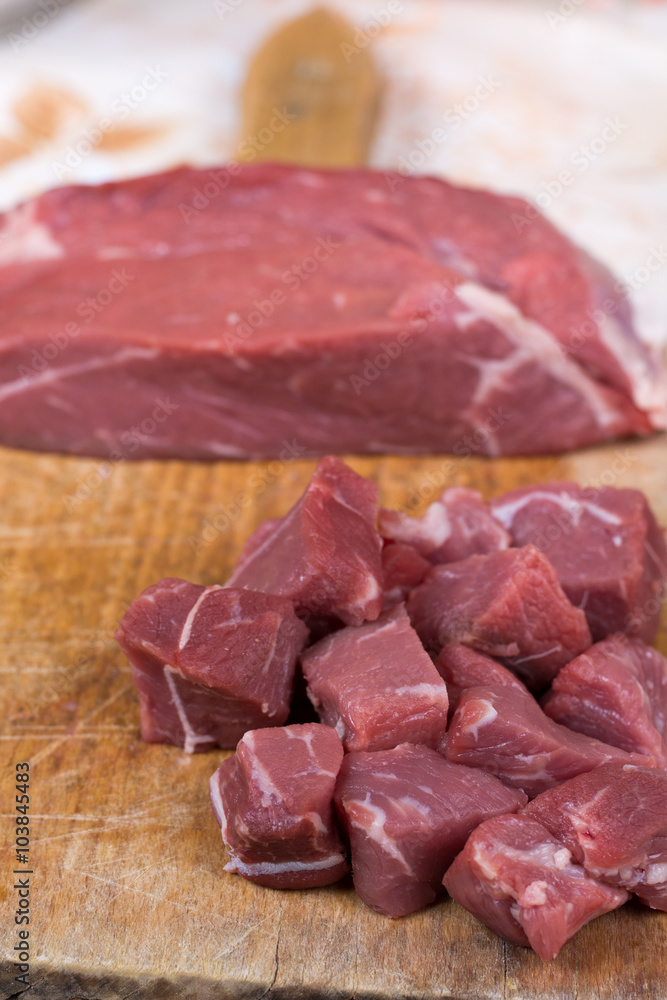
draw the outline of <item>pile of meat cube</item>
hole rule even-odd
[[[522,488],[490,501],[465,488],[451,488],[419,518],[377,507],[377,487],[334,457],[322,458],[302,498],[283,518],[266,521],[250,538],[227,585],[206,587],[171,578],[151,586],[130,606],[116,634],[130,661],[140,698],[142,735],[147,741],[173,743],[189,752],[236,748],[211,778],[211,800],[231,859],[225,868],[263,886],[294,889],[328,885],[351,873],[362,901],[388,917],[401,917],[433,902],[445,891],[505,939],[551,960],[581,925],[623,904],[633,892],[648,906],[667,911],[667,660],[649,645],[657,632],[667,564],[664,537],[642,493],[631,489],[583,488],[567,481]]]

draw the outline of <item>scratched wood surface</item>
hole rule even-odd
[[[10,890],[13,763],[28,759],[32,770],[33,867],[31,1000],[69,1000],[73,997],[211,1000],[270,997],[462,998],[517,1000],[626,1000],[667,998],[667,917],[632,904],[589,925],[547,966],[527,950],[506,945],[450,900],[395,922],[366,909],[348,883],[300,893],[263,890],[221,870],[227,858],[208,802],[207,781],[225,755],[222,751],[188,757],[178,748],[142,744],[138,728],[138,705],[127,663],[113,641],[113,630],[126,605],[143,587],[167,574],[207,584],[224,581],[243,540],[263,518],[285,512],[303,490],[314,462],[297,460],[273,467],[255,463],[105,463],[0,450],[0,644],[4,850],[3,911],[3,998],[16,992],[9,963],[14,893]],[[560,457],[493,461],[444,458],[350,458],[350,465],[377,481],[383,503],[423,508],[442,488],[455,483],[476,486],[489,496],[518,484],[558,477],[642,488],[667,524],[667,440],[663,437]],[[658,644],[667,652],[664,627]]]

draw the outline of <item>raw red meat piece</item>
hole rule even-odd
[[[412,545],[399,542],[385,544],[382,551],[382,563],[384,582],[384,609],[392,607],[399,603],[403,603],[412,589],[422,582],[431,565]]]
[[[343,757],[343,747],[332,729],[317,723],[246,732],[235,751],[210,778],[210,790],[212,806],[231,856],[224,870],[238,873],[253,882],[278,889],[305,888],[328,885],[341,879],[349,870],[335,820],[332,801],[336,779]]]
[[[667,911],[667,775],[665,771],[616,763],[606,765],[572,779],[538,796],[527,808],[528,814],[542,823],[569,848],[576,860],[589,872],[607,883],[629,889],[650,907]]]
[[[639,490],[582,487],[575,483],[557,481],[512,491],[490,502],[494,514],[509,530],[516,545],[535,544],[546,554],[556,570],[564,590],[574,605],[584,609],[594,641],[618,631],[634,635],[649,643],[654,639],[658,627],[667,571],[667,549],[664,538],[645,497]]]
[[[653,759],[632,754],[570,730],[548,718],[532,696],[509,687],[479,686],[462,692],[448,730],[445,751],[451,761],[483,769],[495,775],[507,784],[522,789],[530,798],[574,776],[611,761],[655,766]]]
[[[514,944],[532,947],[543,960],[548,961],[554,958],[569,939],[589,921],[622,905],[630,897],[627,892],[606,885],[594,878],[571,859],[570,851],[540,823],[528,817],[507,815],[484,821],[470,836],[465,846],[445,875],[444,884],[451,896],[497,934]]]
[[[375,529],[377,488],[373,482],[360,476],[333,455],[319,461],[308,486],[302,497],[284,518],[271,521],[272,531],[262,525],[247,544],[227,585],[282,595],[293,600],[297,612],[312,625],[320,623],[356,625],[378,618],[383,600],[381,552],[381,540]]]
[[[454,487],[445,491],[439,500],[429,506],[421,518],[411,517],[396,510],[380,509],[377,528],[386,540],[410,544],[432,563],[437,564],[463,560],[471,555],[487,553],[507,548],[510,544],[510,536],[503,526],[493,517],[478,491],[464,488]]]
[[[516,812],[525,802],[525,795],[507,788],[489,775],[447,762],[441,755],[425,747],[405,744],[388,751],[368,753],[356,751],[345,756],[336,787],[335,799],[340,821],[349,835],[355,890],[366,904],[391,917],[403,916],[431,903],[442,893],[442,876],[470,833],[484,818],[509,812]]]
[[[665,743],[667,732],[667,660],[655,649],[619,634],[601,641],[565,666],[555,679],[543,706],[545,713],[557,722],[569,728],[630,752],[652,755],[667,768],[667,750]]]
[[[332,452],[439,452],[503,454],[559,451],[666,426],[665,383],[660,360],[635,334],[627,302],[610,275],[540,216],[518,232],[526,202],[423,177],[390,177],[370,170],[326,171],[271,164],[232,166],[216,169],[185,169],[101,185],[56,188],[0,217],[2,332],[0,347],[0,440],[8,445],[104,456],[210,458],[288,456]]]
[[[386,750],[400,743],[417,743],[433,746],[439,745],[446,729],[448,708],[447,688],[411,626],[404,605],[399,605],[382,614],[376,622],[338,631],[306,650],[302,657],[302,669],[307,682],[309,695],[323,722],[335,728],[347,750]]]
[[[518,674],[529,688],[538,689],[548,684],[563,665],[590,646],[591,639],[584,613],[574,608],[563,592],[554,569],[544,555],[533,544],[523,547],[470,557],[460,562],[434,567],[427,575],[424,582],[409,595],[407,607],[414,626],[428,650],[437,654],[444,645],[462,643],[498,659]]]
[[[130,606],[116,631],[116,638],[130,660],[134,680],[139,692],[142,738],[149,742],[164,742],[181,746],[190,753],[216,747],[233,748],[246,730],[282,724],[287,718],[297,657],[307,640],[308,629],[296,616],[291,602],[285,598],[243,590],[201,586],[169,577],[147,588]]]
[[[463,690],[472,687],[492,685],[512,687],[528,695],[527,689],[515,675],[494,660],[462,644],[453,644],[444,647],[435,661],[436,668],[447,684],[450,706],[450,714],[452,714]]]

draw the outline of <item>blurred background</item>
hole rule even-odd
[[[667,4],[652,0],[327,0],[327,7],[344,15],[355,28],[355,45],[371,52],[384,86],[380,114],[370,150],[370,164],[378,168],[441,175],[461,183],[522,194],[537,205],[570,236],[608,264],[629,287],[643,335],[656,343],[667,342]],[[240,94],[251,57],[274,29],[314,7],[303,0],[0,0],[0,210],[57,184],[92,183],[165,169],[179,164],[214,165],[236,157],[240,138]]]

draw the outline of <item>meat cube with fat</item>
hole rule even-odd
[[[361,477],[335,456],[327,456],[320,460],[301,499],[283,518],[272,522],[273,530],[261,526],[248,543],[227,585],[280,595],[292,599],[299,615],[316,628],[320,623],[355,625],[376,619],[381,611],[383,598],[381,552],[381,540],[375,528],[377,512],[377,487],[371,480]]]
[[[472,830],[485,818],[519,810],[526,801],[521,793],[507,788],[489,775],[447,762],[441,755],[425,747],[404,744],[388,751],[351,753],[345,756],[336,787],[335,800],[340,820],[349,837],[355,888],[362,900],[374,909],[391,917],[403,916],[431,903],[442,893],[442,877]]]
[[[598,768],[544,792],[527,805],[527,814],[539,821],[568,847],[576,861],[584,866],[588,872],[607,883],[633,892],[648,906],[667,912],[667,772],[643,767],[613,763]]]
[[[555,679],[543,706],[546,714],[557,722],[569,728],[630,752],[655,756],[662,767],[667,767],[667,661],[658,650],[618,633],[599,642],[564,667]]]
[[[309,695],[323,722],[335,728],[347,750],[387,750],[401,743],[417,743],[435,747],[440,743],[447,727],[448,704],[447,689],[411,625],[403,604],[387,611],[375,622],[338,631],[306,650],[302,657],[302,669],[307,682]]]
[[[485,554],[507,548],[510,544],[510,536],[501,523],[495,519],[478,491],[459,487],[452,487],[444,492],[439,500],[429,506],[422,517],[416,518],[395,510],[380,509],[378,523],[380,534],[387,540],[410,544],[432,563],[437,564],[462,560],[474,554]]]
[[[384,609],[387,609],[405,601],[410,591],[422,582],[431,565],[412,545],[398,542],[385,544],[382,551],[382,562],[384,581]]]
[[[463,690],[472,687],[491,685],[496,686],[508,686],[528,695],[527,689],[513,673],[494,660],[477,652],[469,647],[458,643],[443,647],[435,662],[436,669],[446,682],[450,705],[450,715],[454,711]]]
[[[332,800],[336,780],[343,757],[343,747],[332,729],[316,722],[248,732],[240,740],[235,753],[226,759],[210,780],[211,802],[231,857],[224,870],[236,873],[255,883],[278,889],[296,889],[329,885],[341,879],[350,870],[336,824]]]
[[[625,890],[611,887],[594,878],[573,860],[569,850],[540,823],[526,816],[505,815],[485,821],[474,831],[444,877],[444,884],[450,895],[488,927],[512,944],[532,947],[543,960],[550,961],[577,931],[591,920],[622,905],[630,896]]]
[[[490,502],[494,514],[509,530],[516,545],[535,544],[544,552],[555,568],[565,592],[573,603],[584,610],[594,640],[599,640],[619,630],[650,643],[656,635],[667,574],[667,549],[664,536],[644,495],[633,489],[583,487],[573,482],[556,482],[514,490]]]
[[[461,643],[500,660],[518,675],[531,690],[540,689],[550,682],[562,666],[591,645],[591,637],[583,611],[573,607],[563,592],[554,569],[544,555],[533,545],[481,555],[476,555],[460,562],[434,567],[427,575],[423,583],[412,591],[406,604],[414,626],[427,649],[437,655],[445,644]]]
[[[444,749],[449,760],[481,769],[493,774],[508,785],[522,789],[530,798],[574,776],[611,761],[655,766],[655,760],[632,754],[570,730],[547,717],[533,697],[510,687],[485,687],[470,688],[462,692],[450,724]]]
[[[308,638],[308,628],[296,617],[291,600],[246,590],[202,586],[169,577],[147,588],[129,607],[116,632],[116,638],[129,659],[140,700],[141,730],[144,741],[176,744],[190,753],[218,747],[233,748],[247,730],[278,725],[287,720],[297,659]]]

